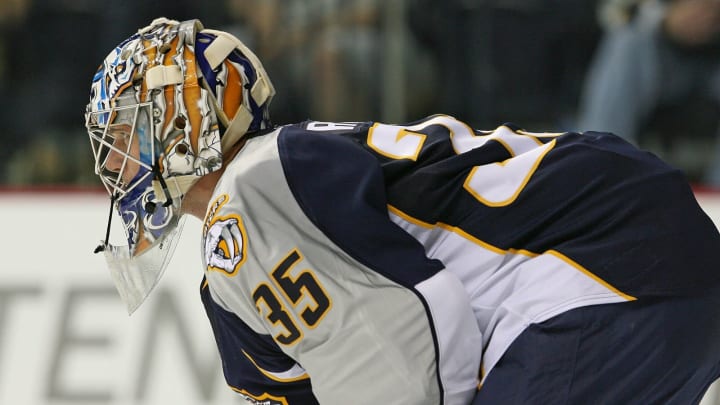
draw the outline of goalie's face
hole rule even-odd
[[[133,136],[132,127],[126,125],[122,125],[108,130],[108,138],[112,141],[105,164],[105,168],[109,171],[116,174],[114,177],[119,178],[121,184],[124,185],[130,184],[140,169],[139,156],[139,149],[137,137]]]
[[[130,252],[133,256],[138,256],[158,242],[174,225],[179,214],[180,198],[169,198],[165,195],[158,196],[153,184],[158,182],[157,141],[155,137],[151,117],[153,106],[151,102],[131,104],[126,102],[121,106],[87,113],[86,119],[88,131],[95,160],[95,170],[114,202],[123,223],[127,235]],[[158,197],[165,197],[164,201]]]
[[[151,177],[154,161],[152,127],[148,123],[147,116],[150,104],[137,104],[129,106],[89,113],[87,119],[87,125],[95,160],[95,172],[99,176],[110,195],[121,198],[140,184],[147,177]]]

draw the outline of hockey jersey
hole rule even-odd
[[[307,122],[281,127],[261,136],[251,138],[228,166],[216,188],[203,224],[203,255],[205,270],[201,293],[217,341],[228,386],[258,404],[468,404],[511,342],[530,325],[578,307],[625,302],[651,296],[683,294],[719,283],[718,260],[709,254],[720,247],[718,231],[697,204],[681,172],[607,133],[528,133],[508,124],[491,131],[477,131],[450,116],[438,115],[408,124]]]

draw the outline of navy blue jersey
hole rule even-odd
[[[206,284],[202,294],[215,333],[228,385],[259,403],[329,403],[466,404],[509,346],[527,327],[579,307],[626,302],[650,296],[686,294],[718,284],[720,276],[713,251],[720,247],[717,229],[699,207],[682,173],[608,133],[531,134],[508,125],[489,132],[477,131],[451,117],[439,115],[405,125],[308,122],[282,127],[267,135],[249,139],[217,184],[203,227]]]

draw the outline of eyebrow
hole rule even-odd
[[[114,138],[120,138],[118,137],[128,138],[132,133],[132,127],[126,124],[119,124],[117,125],[111,125],[107,130],[108,135]]]
[[[108,131],[115,130],[124,130],[128,132],[129,132],[132,130],[132,126],[128,124],[122,123],[124,124],[111,124],[108,129]]]

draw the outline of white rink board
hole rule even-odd
[[[224,384],[214,340],[199,297],[199,284],[202,277],[199,243],[200,220],[189,218],[174,258],[155,292],[132,317],[128,317],[112,286],[102,255],[91,253],[104,236],[109,200],[101,193],[0,192],[0,224],[2,228],[0,254],[0,404],[45,405],[55,404],[120,405],[173,404],[177,405],[246,404]],[[701,194],[700,200],[707,212],[720,224],[720,194]],[[713,391],[708,394],[702,405],[719,404]],[[116,222],[114,228],[115,241],[120,237],[120,224]]]
[[[154,293],[132,317],[128,316],[113,287],[102,254],[91,253],[105,234],[110,199],[99,193],[1,193],[0,198],[0,223],[2,227],[0,278],[0,404],[90,404],[94,405],[167,404],[189,405],[212,404],[245,404],[243,400],[225,385],[212,333],[199,296],[199,286],[202,276],[199,254],[200,221],[188,218],[184,234],[166,274]],[[122,228],[116,216],[113,227],[116,235],[121,236]]]

